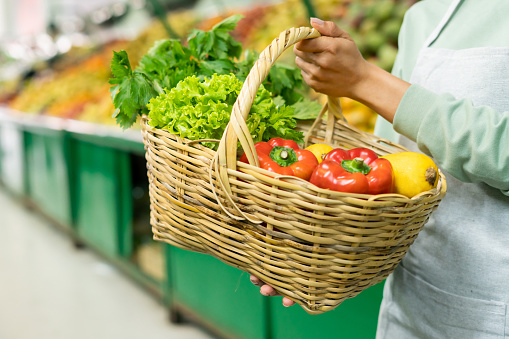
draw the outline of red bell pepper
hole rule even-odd
[[[280,138],[273,138],[266,142],[256,142],[255,147],[259,162],[261,168],[267,170],[283,175],[295,176],[308,181],[318,163],[318,161],[315,156],[311,151],[299,148],[298,144],[294,141]],[[239,160],[248,164],[247,157],[244,153]]]
[[[387,159],[379,158],[372,150],[365,148],[356,148],[346,151],[342,149],[334,149],[327,154],[321,164],[317,166],[310,179],[311,183],[319,187],[343,192],[367,194],[374,194],[391,193],[393,190],[393,173],[391,164]]]

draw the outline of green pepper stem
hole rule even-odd
[[[287,159],[289,155],[287,151],[286,150],[282,150],[280,154],[281,159],[285,160]]]
[[[293,164],[298,161],[298,158],[296,153],[294,149],[286,147],[276,146],[271,150],[271,151],[269,155],[272,160],[273,160],[279,165],[283,167],[287,167]]]
[[[365,175],[366,175],[370,172],[371,168],[370,166],[365,163],[363,158],[358,157],[351,160],[344,160],[341,162],[341,166],[346,170],[351,173],[354,173],[359,172]]]

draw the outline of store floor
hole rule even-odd
[[[169,322],[166,310],[153,298],[126,277],[89,250],[76,250],[68,236],[51,225],[38,215],[27,210],[0,187],[0,339],[172,339],[208,339],[213,338],[193,324],[174,325]]]

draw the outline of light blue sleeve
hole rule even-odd
[[[488,106],[481,106],[475,107],[469,99],[456,99],[450,94],[437,94],[417,85],[411,85],[404,95],[394,117],[394,129],[417,143],[420,150],[433,157],[442,168],[458,179],[465,182],[482,182],[499,189],[505,194],[509,196],[509,112],[499,112]]]

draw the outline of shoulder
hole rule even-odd
[[[396,59],[395,69],[393,69],[393,73],[405,80],[409,80],[411,74],[419,53],[425,42],[428,37],[438,25],[453,0],[421,0],[408,9],[405,14],[398,38],[398,55]]]
[[[452,4],[453,0],[421,0],[412,5],[407,12],[407,15],[411,16],[415,16],[422,17],[422,16],[431,18],[437,16],[441,18],[449,7]]]
[[[402,30],[406,30],[411,31],[414,39],[417,38],[416,35],[425,39],[438,24],[445,14],[452,2],[452,0],[423,0],[416,3],[409,8],[404,17],[402,28]]]

